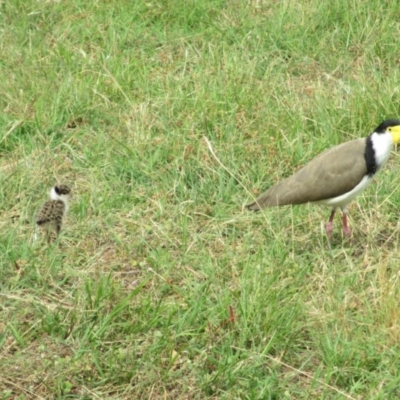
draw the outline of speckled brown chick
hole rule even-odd
[[[71,189],[67,185],[61,184],[53,187],[50,192],[50,200],[44,203],[36,218],[36,225],[45,231],[48,242],[50,241],[51,232],[55,232],[57,237],[60,234],[64,218],[68,210],[68,200],[71,193]]]

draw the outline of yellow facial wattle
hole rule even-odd
[[[398,126],[395,126],[388,128],[388,130],[391,135],[393,139],[394,144],[398,144],[400,141],[400,125],[396,125]]]

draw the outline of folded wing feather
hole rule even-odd
[[[262,208],[276,206],[301,204],[334,198],[350,191],[360,182],[367,172],[364,154],[365,152],[366,138],[349,141],[327,150],[312,160],[301,169],[291,176],[272,187],[258,197],[256,201],[246,206],[251,210],[258,210]]]

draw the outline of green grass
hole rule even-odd
[[[350,205],[353,245],[342,239],[339,216],[335,221],[333,248],[328,251],[323,229],[330,210],[314,205],[271,209],[259,214],[247,213],[243,207],[258,193],[289,174],[324,149],[350,139],[367,135],[385,118],[400,117],[400,81],[398,43],[400,7],[395,2],[311,1],[297,2],[231,1],[126,1],[111,2],[11,0],[0,4],[0,189],[0,399],[391,399],[400,398],[400,334],[399,229],[400,182],[397,153],[368,189]],[[62,236],[54,245],[33,241],[34,216],[55,181],[70,184],[75,195]]]

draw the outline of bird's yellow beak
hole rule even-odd
[[[394,144],[398,145],[397,144],[400,142],[400,125],[396,125],[398,126],[393,126],[388,129],[390,134],[391,134]]]

